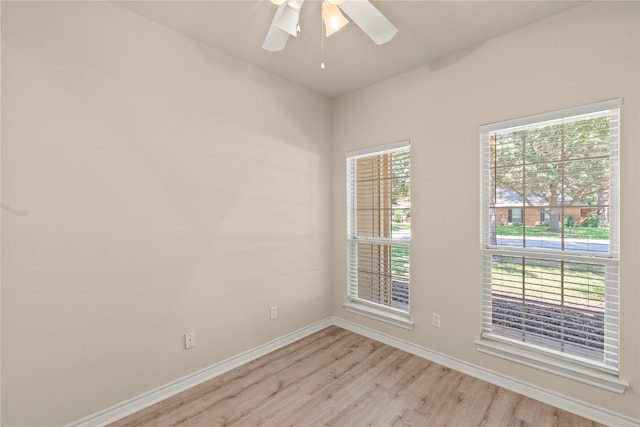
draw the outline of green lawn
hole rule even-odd
[[[578,227],[565,227],[564,231],[565,235],[565,238],[598,240],[609,240],[609,229],[604,227],[600,228],[576,226]],[[534,237],[561,237],[560,233],[549,231],[549,226],[527,226],[525,231],[527,236]],[[504,225],[506,226],[496,226],[496,234],[499,236],[523,236],[523,226]]]
[[[392,222],[392,231],[396,232],[397,231],[410,231],[411,224],[409,223],[402,223]]]
[[[391,250],[392,252],[391,268],[393,276],[405,277],[409,277],[409,247],[399,246],[392,246]],[[411,223],[406,223],[392,222],[392,232],[410,232]]]
[[[521,258],[506,257],[496,259],[492,266],[492,291],[498,293],[551,303],[562,303],[604,307],[605,271],[604,266],[565,262],[562,268],[560,262],[528,259],[526,264],[522,266]]]
[[[409,277],[409,247],[401,246],[392,246],[391,249],[392,256],[391,263],[391,271],[393,276],[404,277]]]

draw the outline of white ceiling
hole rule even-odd
[[[579,5],[585,1],[481,1],[455,1],[399,0],[371,1],[399,30],[395,38],[385,45],[376,46],[353,22],[324,41],[324,61],[327,69],[322,70],[320,0],[306,0],[302,7],[300,22],[302,31],[297,38],[290,37],[284,52],[272,53],[262,50],[262,44],[277,7],[267,0],[194,1],[186,0],[154,0],[132,1],[115,1],[115,3],[142,16],[173,29],[328,97],[335,97],[371,84],[423,64],[437,69],[446,57],[464,52],[492,38]]]

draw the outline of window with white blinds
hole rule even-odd
[[[550,371],[557,361],[582,368],[588,367],[605,374],[618,375],[619,343],[618,323],[619,311],[618,261],[619,257],[618,178],[619,115],[621,100],[613,100],[481,127],[482,165],[482,314],[483,318],[482,335],[478,348],[490,352],[491,347],[513,359],[517,353],[534,366],[540,358],[548,358]],[[482,344],[491,341],[499,343],[498,348]]]
[[[346,309],[404,327],[412,327],[409,316],[411,215],[410,147],[407,141],[369,151],[347,154],[348,280],[348,301],[345,305]]]

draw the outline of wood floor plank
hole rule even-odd
[[[398,417],[404,410],[403,402],[386,388],[375,382],[369,389],[360,394],[360,397],[356,399],[326,422],[325,425],[338,427],[365,426],[372,426],[376,425],[385,426],[392,425]]]
[[[428,425],[427,419],[422,415],[412,409],[407,409],[398,416],[391,425],[391,427],[423,427]]]
[[[253,412],[267,405],[271,407],[276,399],[285,398],[299,391],[293,386],[308,376],[311,371],[317,370],[330,363],[336,358],[330,354],[339,354],[343,352],[342,348],[345,344],[340,341],[350,342],[358,338],[348,335],[341,335],[333,334],[328,344],[316,345],[310,345],[305,348],[298,348],[290,352],[282,352],[286,357],[274,358],[268,366],[258,363],[259,369],[251,369],[241,375],[230,376],[227,389],[203,397],[201,404],[202,409],[197,415],[198,419],[215,419],[216,424],[225,425],[244,424],[244,418],[248,417]]]
[[[326,383],[324,387],[318,388],[313,391],[311,400],[292,415],[287,425],[324,425],[332,419],[336,412],[341,411],[354,401],[360,398],[364,391],[371,382],[371,378],[376,376],[377,372],[393,361],[392,355],[398,351],[390,347],[371,343],[367,345],[360,345],[349,355],[348,362],[341,370],[334,372],[332,381]]]
[[[520,395],[340,328],[332,326],[264,356],[114,423],[112,427],[180,426],[184,427],[243,426],[279,427],[288,426],[322,426],[439,427],[548,426],[603,427],[594,422]]]

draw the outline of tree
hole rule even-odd
[[[398,201],[410,201],[410,157],[408,152],[398,152],[393,154],[390,160],[391,162],[392,184],[391,193],[392,201],[391,199],[392,206],[397,205]]]
[[[548,214],[550,231],[561,232],[563,211],[567,206],[593,206],[598,208],[599,214],[606,214],[609,197],[609,142],[610,126],[608,117],[598,117],[565,122],[544,124],[516,130],[506,130],[495,135],[492,141],[492,163],[494,184],[496,192],[510,191],[517,194],[523,207],[529,207]]]

